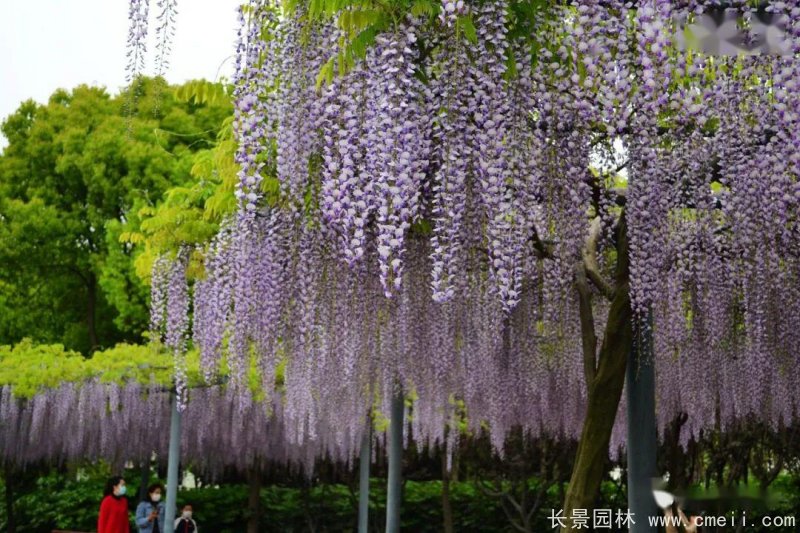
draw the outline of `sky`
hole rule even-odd
[[[44,103],[57,88],[72,88],[82,83],[104,86],[113,94],[118,93],[125,83],[127,20],[128,0],[0,0],[0,121],[14,112],[22,102],[30,98]],[[175,40],[172,50],[171,65],[165,76],[171,84],[199,78],[215,79],[219,76],[230,77],[233,66],[234,43],[236,36],[236,8],[242,0],[179,0]],[[152,42],[148,48],[148,62],[145,74],[153,74],[155,51]],[[156,0],[151,0],[151,39],[155,28]],[[0,132],[0,150],[8,143]]]

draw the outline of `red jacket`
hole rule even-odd
[[[130,527],[127,498],[123,497],[117,498],[111,495],[107,495],[102,499],[98,521],[98,533],[130,533]]]

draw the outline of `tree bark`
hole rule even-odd
[[[259,531],[261,509],[260,504],[261,476],[260,470],[254,468],[249,472],[248,481],[249,488],[248,491],[248,512],[247,533],[258,533]]]
[[[87,327],[90,346],[90,353],[92,353],[99,348],[99,343],[97,334],[96,323],[97,286],[97,281],[94,273],[89,273],[86,281],[87,291]]]
[[[442,467],[442,500],[443,522],[443,528],[445,533],[454,533],[452,504],[450,498],[450,487],[451,475],[447,467],[447,447],[443,446]]]
[[[149,459],[142,463],[141,468],[141,476],[139,490],[139,500],[143,501],[148,497],[147,490],[149,484],[151,469],[151,467]]]
[[[632,314],[629,291],[629,273],[628,240],[624,214],[619,223],[617,246],[617,262],[615,286],[604,337],[593,378],[587,381],[588,393],[587,409],[572,474],[564,503],[564,514],[566,526],[562,528],[563,533],[574,531],[570,519],[574,509],[586,509],[591,514],[607,464],[609,442],[621,396],[625,378],[627,358],[633,342]]]
[[[16,529],[14,513],[13,475],[13,469],[9,461],[4,464],[5,490],[6,524],[6,529],[8,533],[16,533]]]

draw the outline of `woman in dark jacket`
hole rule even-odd
[[[101,503],[98,521],[98,533],[130,533],[130,527],[128,511],[128,501],[125,496],[126,492],[126,487],[125,480],[120,476],[116,476],[109,479],[106,484],[104,491],[104,497]]]
[[[164,504],[161,500],[164,493],[164,486],[158,482],[148,487],[146,499],[139,503],[136,510],[136,523],[139,533],[164,533],[170,529],[165,526],[165,508]]]

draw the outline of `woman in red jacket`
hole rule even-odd
[[[98,521],[98,533],[130,533],[130,527],[128,502],[125,496],[126,490],[125,480],[120,476],[115,476],[108,480],[104,492],[104,497],[101,503]]]

